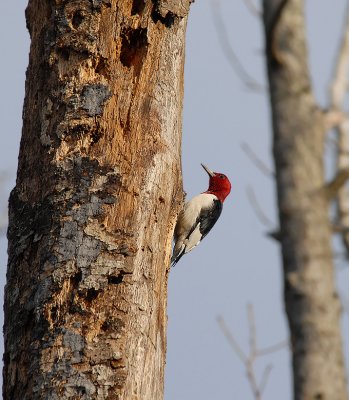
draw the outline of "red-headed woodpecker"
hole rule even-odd
[[[210,231],[218,219],[222,211],[224,201],[231,191],[231,184],[228,178],[222,173],[211,171],[206,165],[201,164],[209,176],[209,186],[207,191],[198,195],[185,204],[179,215],[175,229],[174,238],[175,243],[171,260],[171,266],[175,265],[183,255],[189,252],[200,243],[200,242]]]

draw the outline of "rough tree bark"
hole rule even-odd
[[[167,277],[173,227],[182,198],[182,186],[180,170],[181,119],[183,87],[184,38],[190,1],[150,0],[30,0],[26,11],[27,25],[32,39],[27,77],[17,183],[10,196],[9,255],[5,301],[4,399],[132,399],[153,400],[162,399],[166,341]]]
[[[334,283],[334,269],[331,245],[331,230],[328,215],[328,201],[325,190],[323,153],[326,124],[322,113],[317,106],[313,95],[308,71],[305,35],[303,0],[263,0],[268,74],[274,136],[273,143],[273,151],[275,162],[282,252],[284,271],[285,304],[291,334],[292,346],[294,389],[294,399],[299,400],[318,400],[347,399],[340,324],[340,306]]]

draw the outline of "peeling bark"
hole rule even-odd
[[[340,324],[340,306],[334,282],[334,269],[331,245],[331,233],[328,215],[328,201],[325,189],[323,153],[324,149],[325,120],[315,101],[312,91],[308,70],[305,37],[303,0],[263,0],[266,41],[267,62],[274,136],[273,143],[280,224],[281,230],[280,234],[284,271],[284,287],[285,303],[292,341],[293,372],[294,384],[294,400],[343,400],[347,399],[346,385]]]
[[[147,0],[96,0],[54,1],[30,0],[26,12],[27,24],[32,40],[27,73],[22,135],[16,186],[10,195],[9,252],[5,305],[4,399],[132,399],[153,400],[162,399],[166,341],[167,278],[174,224],[183,198],[180,168],[181,122],[183,84],[184,40],[189,2],[182,2],[186,11],[171,15],[171,23],[157,12],[160,3]]]

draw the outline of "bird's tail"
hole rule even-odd
[[[175,266],[184,254],[185,252],[185,246],[183,245],[179,247],[175,245],[171,259],[171,268]]]

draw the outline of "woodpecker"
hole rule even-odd
[[[180,213],[176,225],[174,235],[174,247],[171,259],[171,266],[175,266],[182,256],[190,251],[199,244],[202,239],[209,233],[221,214],[224,201],[231,191],[231,184],[227,176],[221,173],[212,171],[205,165],[201,164],[209,176],[209,186],[207,191],[196,196],[184,205],[184,207]]]

